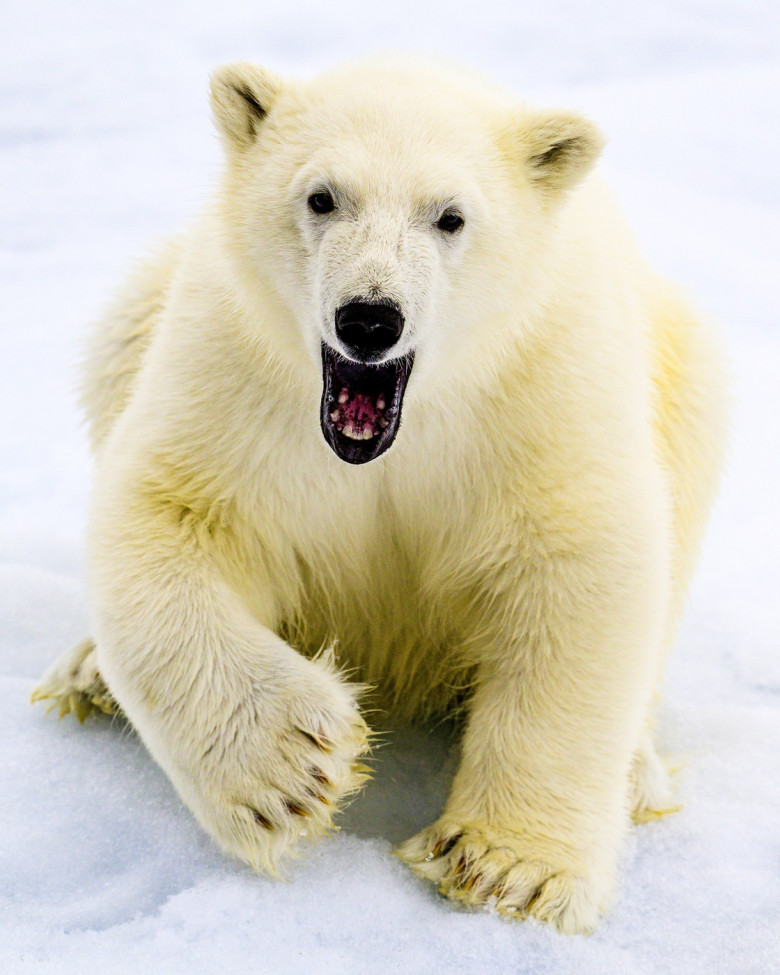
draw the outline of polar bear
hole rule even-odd
[[[397,852],[452,899],[574,932],[591,930],[614,896],[617,858],[630,820],[659,814],[672,803],[668,777],[651,740],[652,703],[717,480],[725,425],[724,372],[716,340],[675,289],[646,266],[607,192],[590,172],[603,144],[596,126],[575,112],[535,110],[461,71],[413,59],[389,57],[342,67],[312,81],[287,80],[245,62],[214,73],[210,99],[227,158],[222,182],[201,218],[137,269],[95,330],[84,373],[83,392],[97,462],[88,541],[94,636],[52,666],[35,693],[78,713],[121,708],[193,813],[224,850],[271,873],[303,840],[325,833],[340,802],[362,784],[370,736],[358,706],[366,683],[399,721],[455,711],[465,714],[460,765],[442,816]]]

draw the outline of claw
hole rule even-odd
[[[93,706],[98,707],[105,715],[112,715],[117,713],[118,708],[111,698],[101,698],[99,699],[92,699]]]
[[[320,769],[313,765],[309,770],[309,772],[315,780],[326,787],[333,788],[333,783],[329,777]]]
[[[466,867],[466,860],[464,856],[461,856],[456,863],[450,874],[451,877],[456,877],[463,873]]]
[[[273,831],[274,829],[273,823],[266,817],[256,809],[251,809],[254,818],[258,824],[268,831]]]
[[[528,919],[532,914],[534,907],[541,896],[542,888],[541,886],[535,890],[527,901],[521,912],[521,915],[524,919]]]
[[[67,694],[60,699],[58,717],[60,720],[70,713],[74,710],[73,694]]]
[[[309,740],[313,744],[321,750],[329,754],[333,751],[333,744],[324,735],[320,735],[298,728],[299,733]]]
[[[289,799],[285,801],[285,807],[291,814],[306,818],[310,818],[310,813],[303,807],[299,804]]]
[[[675,805],[662,809],[653,810],[649,809],[634,811],[632,815],[634,823],[638,824],[645,824],[663,818],[664,816],[676,814],[681,811],[683,805]]]
[[[443,838],[438,841],[429,855],[431,859],[446,855],[454,846],[462,834],[458,833],[449,838]]]
[[[463,891],[470,891],[473,887],[478,885],[481,879],[481,875],[475,871],[460,885]]]
[[[93,703],[86,696],[79,696],[76,702],[76,716],[80,724],[83,724],[87,718],[92,713],[93,707]]]
[[[326,796],[312,789],[307,787],[306,791],[309,796],[317,801],[321,802],[327,806],[332,806],[333,804]]]
[[[500,901],[507,895],[508,891],[507,885],[503,876],[495,885],[492,892],[492,896],[495,898],[496,902]]]

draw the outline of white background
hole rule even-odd
[[[452,4],[341,2],[134,2],[29,0],[2,6],[0,33],[0,971],[7,973],[319,973],[575,973],[583,975],[774,973],[780,969],[780,609],[780,521],[778,268],[780,45],[777,5],[769,0],[658,0],[643,4],[562,0]],[[391,844],[432,819],[443,799],[450,770],[443,736],[421,731],[395,735],[377,757],[377,779],[343,816],[343,831],[293,866],[286,884],[259,878],[214,850],[135,737],[108,721],[60,722],[27,704],[34,680],[54,656],[87,633],[82,544],[91,466],[74,394],[79,341],[132,255],[194,214],[213,184],[220,157],[205,101],[208,71],[219,62],[245,56],[287,73],[311,74],[323,66],[382,47],[438,52],[479,68],[535,101],[581,107],[611,136],[603,163],[649,256],[720,322],[733,364],[736,404],[729,467],[667,679],[659,726],[663,748],[689,761],[679,786],[684,812],[632,832],[623,865],[622,898],[604,927],[590,938],[564,938],[539,927],[459,910],[412,877],[390,854]]]

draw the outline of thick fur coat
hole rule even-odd
[[[442,818],[401,847],[399,855],[453,898],[551,922],[564,931],[589,931],[613,898],[617,858],[632,814],[640,820],[670,807],[669,780],[650,737],[652,704],[716,483],[724,432],[724,381],[714,338],[676,290],[646,266],[604,187],[590,174],[602,141],[593,124],[574,113],[533,110],[465,74],[413,61],[389,59],[349,66],[308,82],[284,80],[247,63],[221,68],[212,80],[212,106],[227,154],[223,180],[202,217],[135,271],[93,334],[82,386],[97,461],[89,540],[93,636],[53,666],[36,692],[68,709],[121,708],[200,822],[225,850],[271,872],[302,839],[325,831],[340,800],[360,786],[369,736],[358,706],[362,688],[342,675],[373,685],[382,705],[403,720],[465,709],[461,764]],[[339,323],[355,302],[382,305],[402,326],[384,353],[354,354]],[[391,376],[398,413],[381,409],[385,394],[354,394],[344,376]],[[339,400],[323,405],[328,376],[346,384]],[[343,420],[367,402],[365,426]]]

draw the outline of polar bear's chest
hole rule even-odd
[[[260,516],[259,535],[269,534],[270,548],[277,553],[284,549],[285,576],[293,575],[298,584],[296,593],[286,593],[287,612],[320,622],[316,629],[369,628],[380,639],[398,629],[400,620],[420,619],[476,582],[464,566],[479,564],[470,555],[472,548],[485,545],[484,503],[469,489],[463,477],[447,479],[440,470],[437,476],[389,476],[378,467],[375,471],[346,470],[343,476],[310,476],[295,485],[280,487],[274,499],[266,495],[268,510]]]

